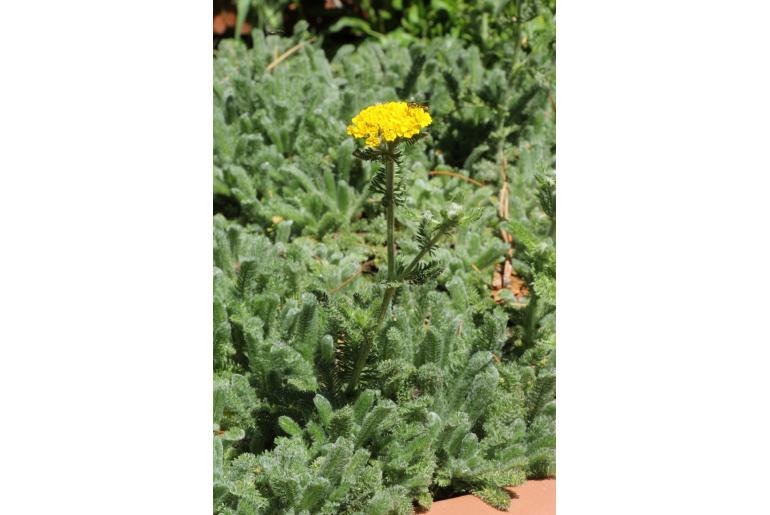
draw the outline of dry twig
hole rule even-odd
[[[374,261],[370,260],[371,261],[367,261],[360,265],[359,270],[345,280],[337,286],[329,291],[330,294],[333,294],[343,289],[359,276],[363,273],[369,270]]]
[[[276,57],[266,68],[266,72],[270,72],[279,64],[289,57],[294,53],[307,44],[311,43],[315,40],[315,36],[306,41],[303,41],[295,45],[279,56]]]
[[[481,187],[485,186],[485,184],[480,182],[461,174],[449,171],[437,170],[428,172],[428,175],[444,175],[458,178],[465,181],[475,185]]]
[[[513,247],[512,243],[513,239],[510,233],[501,227],[500,229],[502,238],[506,243],[510,245],[504,262],[496,265],[493,273],[492,294],[494,300],[499,303],[504,301],[499,297],[499,292],[504,289],[511,291],[517,300],[525,296],[528,292],[525,282],[517,275],[513,269],[512,264]],[[498,201],[498,215],[501,220],[509,220],[509,189],[507,173],[507,159],[504,153],[501,152],[500,178],[502,185]],[[526,305],[519,302],[514,302],[513,305],[517,307]]]

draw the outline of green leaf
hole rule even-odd
[[[487,487],[482,489],[473,491],[472,493],[488,504],[502,511],[507,511],[511,504],[511,498],[504,490],[494,487]]]
[[[231,428],[225,431],[222,435],[222,439],[226,441],[237,441],[242,440],[245,436],[245,432],[243,429],[235,427],[237,428]]]
[[[242,27],[249,10],[251,0],[237,0],[237,16],[235,30],[235,35],[236,39],[240,39],[241,35]]]
[[[313,401],[320,418],[321,422],[324,427],[328,427],[332,417],[333,411],[332,407],[330,403],[326,398],[319,394],[314,397]]]
[[[555,278],[545,274],[536,274],[534,282],[534,288],[539,298],[543,300],[552,306],[556,306],[556,283]]]
[[[223,467],[224,454],[222,440],[223,439],[215,437],[213,441],[213,465],[214,483],[221,482],[224,476]]]
[[[371,408],[375,399],[375,390],[365,390],[358,397],[353,408],[354,414],[354,418],[357,423],[361,424],[364,418]]]
[[[278,420],[279,425],[282,430],[291,436],[299,436],[302,434],[302,430],[300,426],[291,418],[287,416],[280,416]]]
[[[225,388],[215,388],[213,394],[213,402],[214,412],[213,423],[219,424],[222,418],[225,405],[225,401],[226,395]]]
[[[331,33],[335,33],[340,31],[345,28],[349,28],[360,31],[366,34],[384,41],[385,35],[382,34],[372,29],[369,23],[359,18],[347,17],[342,17],[327,30]]]

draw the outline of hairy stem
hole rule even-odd
[[[394,178],[394,160],[388,156],[385,160],[386,182],[386,208],[387,230],[387,252],[388,282],[393,283],[396,279],[395,244],[394,234],[395,230],[395,223]],[[379,328],[387,312],[395,292],[395,286],[389,286],[385,291],[378,318],[377,325],[375,330]],[[389,153],[394,152],[394,143],[387,143]]]
[[[388,270],[388,279],[392,280],[396,278],[395,259],[395,243],[394,239],[395,223],[395,219],[394,210],[395,206],[394,195],[394,162],[392,158],[388,157],[385,161],[386,173],[386,181],[387,203],[386,207],[387,229],[387,248]],[[393,145],[391,142],[388,146],[388,151],[393,153]]]
[[[442,231],[438,231],[431,239],[428,245],[427,245],[416,255],[405,269],[402,277],[407,277],[412,272],[414,268],[428,251],[431,247],[432,248],[445,233]]]
[[[395,287],[389,287],[385,292],[378,316],[375,331],[378,330],[382,323],[388,310],[388,308],[394,296],[395,292]]]
[[[395,210],[394,187],[394,160],[390,157],[385,157],[386,187],[385,200],[387,227],[387,278],[389,283],[393,283],[396,279],[395,244]],[[357,386],[362,372],[371,351],[375,336],[382,324],[395,294],[395,286],[389,285],[385,291],[374,330],[365,341],[355,364],[348,390],[352,392]],[[395,149],[395,143],[387,143],[388,154],[392,154]]]

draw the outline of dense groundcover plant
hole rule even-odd
[[[469,492],[502,509],[510,499],[500,487],[554,474],[555,421],[555,216],[551,71],[535,51],[518,66],[483,67],[476,48],[449,37],[404,47],[391,40],[340,49],[331,60],[310,43],[279,66],[269,67],[276,55],[308,39],[299,26],[293,39],[255,36],[254,49],[225,40],[215,60],[214,169],[214,511],[221,514],[410,513],[438,499]],[[524,299],[503,295],[499,304],[489,294],[493,267],[507,257],[529,289]],[[506,201],[508,218],[499,216],[500,201]],[[500,233],[513,235],[510,244]]]

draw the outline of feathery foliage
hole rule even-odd
[[[471,492],[498,508],[508,501],[501,487],[555,474],[555,205],[552,47],[550,39],[533,37],[513,55],[498,63],[477,47],[449,35],[404,46],[392,38],[340,48],[330,60],[299,23],[290,39],[254,33],[254,47],[223,40],[216,54],[214,94],[213,352],[214,362],[214,511],[221,514],[412,513],[416,506],[429,507],[433,499]],[[434,122],[424,137],[398,149],[393,201],[399,206],[396,228],[400,236],[394,282],[388,276],[385,246],[386,221],[381,204],[387,200],[381,149],[361,149],[344,131],[356,111],[369,104],[406,97],[428,100]],[[511,250],[513,267],[530,289],[523,307],[508,303],[497,305],[490,296],[492,268]],[[501,221],[497,211],[502,178],[507,176],[509,221]],[[389,313],[377,324],[382,292],[397,285]],[[266,70],[273,57],[302,42],[306,43],[279,66]],[[501,228],[513,235],[513,247],[500,238]],[[458,173],[476,183],[431,171]]]

